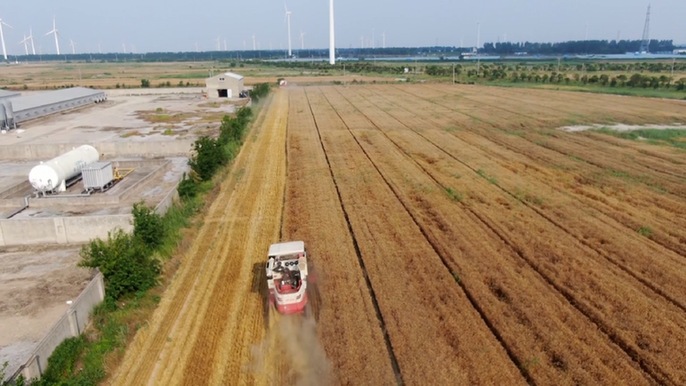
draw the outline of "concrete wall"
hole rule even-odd
[[[84,243],[96,238],[106,239],[109,231],[120,228],[127,232],[133,231],[132,214],[84,216],[72,217],[54,217],[22,219],[0,219],[0,246],[11,246],[41,244],[53,244]]]
[[[176,187],[175,188],[167,193],[167,194],[159,203],[155,208],[155,212],[161,216],[163,216],[173,204],[175,202],[179,199],[178,191]]]
[[[90,313],[95,306],[104,300],[105,291],[104,286],[104,280],[102,275],[99,271],[97,274],[72,304],[65,314],[58,320],[52,328],[40,342],[36,348],[32,353],[29,359],[9,380],[15,380],[21,374],[27,380],[39,378],[47,368],[48,363],[48,359],[58,345],[66,339],[80,335],[84,330],[90,318]]]
[[[167,141],[148,141],[100,142],[91,144],[100,152],[104,159],[120,157],[139,157],[150,158],[174,156],[188,156],[191,150],[194,139],[187,138]],[[70,151],[75,147],[74,144],[18,144],[10,145],[0,146],[0,154],[2,154],[4,160],[14,161],[37,160],[48,160]]]

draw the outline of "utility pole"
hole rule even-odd
[[[452,83],[455,84],[455,65],[453,62],[452,69]]]

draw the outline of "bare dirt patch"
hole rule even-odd
[[[80,259],[78,247],[57,247],[26,249],[8,249],[0,252],[0,317],[0,363],[9,362],[8,374],[12,373],[27,357],[36,345],[68,308],[66,302],[77,297],[94,275],[90,270],[76,266]]]

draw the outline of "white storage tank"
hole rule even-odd
[[[36,190],[42,192],[61,192],[66,191],[66,185],[67,181],[79,176],[83,167],[99,160],[99,152],[92,146],[86,144],[72,150],[49,161],[40,164],[32,168],[29,174],[29,181]]]

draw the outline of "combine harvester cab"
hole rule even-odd
[[[272,244],[269,249],[266,272],[269,294],[269,301],[280,314],[297,314],[304,313],[308,302],[307,287],[308,268],[307,263],[307,255],[303,240]]]

